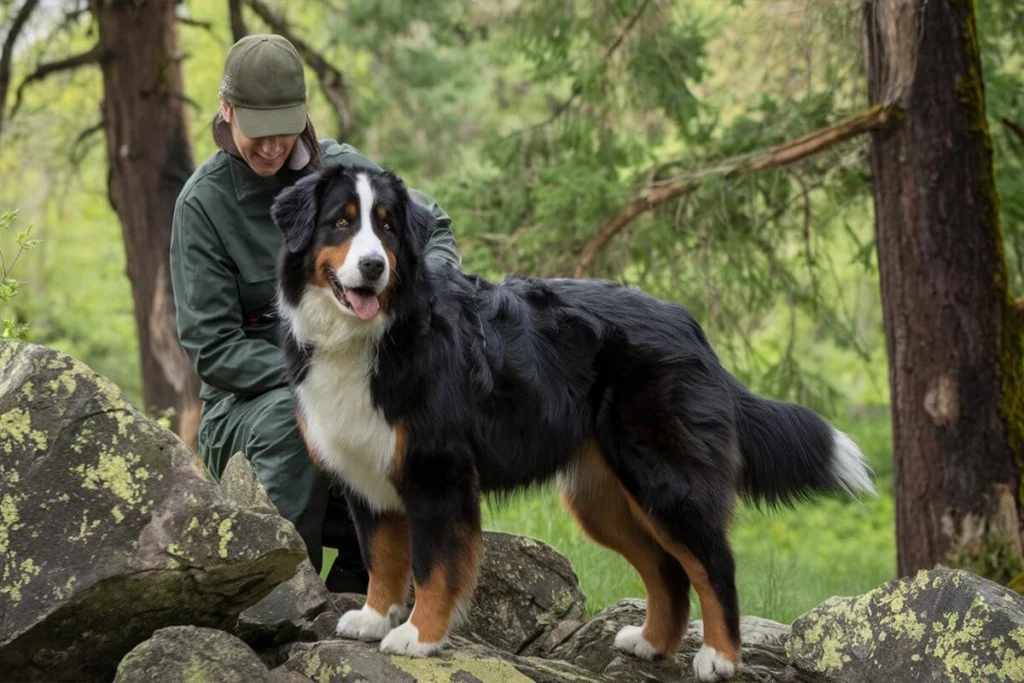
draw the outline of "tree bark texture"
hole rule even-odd
[[[131,282],[141,362],[145,409],[157,413],[173,408],[172,425],[186,443],[194,446],[200,414],[199,381],[177,339],[168,258],[173,211],[177,196],[194,167],[186,122],[174,0],[90,0],[104,54],[109,57],[102,62],[104,90],[103,113],[109,169],[108,183],[111,202],[121,222],[127,261],[127,274]]]
[[[1021,323],[1009,291],[999,216],[973,0],[866,0],[864,6],[866,55],[872,104],[895,105],[906,113],[901,125],[872,131],[871,153],[883,314],[889,360],[896,496],[898,571],[903,576],[942,561],[969,567],[998,580],[1020,568],[1020,475],[1024,444],[1024,388]]]

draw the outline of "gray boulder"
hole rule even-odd
[[[454,633],[516,654],[530,654],[530,647],[543,640],[556,626],[565,621],[581,621],[585,618],[586,598],[580,590],[577,577],[570,562],[562,555],[546,544],[531,538],[496,532],[485,532],[483,561],[479,580],[466,621]]]
[[[132,407],[113,384],[73,358],[37,345],[0,341],[0,672],[0,677],[17,680],[111,679],[122,656],[161,627],[184,624],[230,629],[240,613],[293,575],[305,556],[305,549],[293,526],[271,510],[240,506],[211,481],[193,452],[172,435]]]
[[[141,643],[129,652],[118,665],[114,683],[179,683],[186,681],[228,683],[270,683],[271,673],[255,653],[237,638],[225,632],[213,629],[183,626],[164,628],[156,631],[151,638]]]
[[[1024,597],[969,572],[941,569],[919,572],[916,576],[890,582],[859,597],[833,598],[795,620],[787,649],[791,660],[802,670],[826,674],[833,680],[843,683],[906,683],[938,681],[953,683],[1024,682]]]
[[[613,683],[614,679],[602,677],[562,662],[517,656],[454,636],[450,645],[439,657],[415,658],[382,654],[375,644],[346,640],[328,640],[315,643],[301,643],[294,645],[287,661],[272,673],[290,672],[320,683],[341,683],[351,681],[366,681],[396,683],[558,683],[569,681],[576,683]]]
[[[545,658],[564,661],[581,669],[600,675],[605,679],[623,683],[647,683],[654,681],[689,683],[696,681],[692,671],[692,660],[702,643],[703,624],[700,620],[692,621],[675,657],[653,662],[642,661],[613,648],[614,637],[623,626],[643,624],[646,604],[643,600],[623,600],[608,607],[595,615],[561,642],[541,653]],[[797,670],[787,662],[785,647],[789,634],[789,626],[765,619],[750,616],[741,618],[741,638],[743,645],[743,668],[733,680],[738,682],[825,683],[825,676]]]

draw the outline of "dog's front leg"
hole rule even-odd
[[[404,617],[411,573],[408,521],[403,513],[391,511],[382,512],[371,510],[359,496],[350,494],[347,498],[352,518],[358,534],[363,561],[369,573],[369,582],[366,602],[361,610],[351,610],[341,616],[335,632],[344,637],[378,642]]]
[[[466,472],[454,473],[450,479],[435,469],[430,479],[417,481],[406,473],[403,483],[403,496],[410,528],[415,605],[407,621],[387,634],[381,642],[381,650],[389,653],[416,656],[428,656],[437,653],[457,620],[461,608],[470,597],[475,587],[480,563],[482,543],[478,494]],[[446,467],[435,461],[435,466]]]

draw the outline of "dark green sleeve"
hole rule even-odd
[[[177,313],[177,325],[180,340],[200,379],[211,386],[237,394],[258,394],[287,384],[282,350],[268,341],[246,337],[242,329],[242,311],[234,270],[216,233],[204,212],[189,202],[179,200],[174,213],[170,255],[171,276]]]
[[[458,250],[452,226],[452,220],[442,208],[431,198],[422,192],[409,187],[410,194],[415,201],[429,209],[438,222],[428,238],[424,254],[424,259],[438,263],[449,263],[456,268],[461,268],[461,256]],[[325,165],[342,164],[378,168],[380,167],[348,144],[340,144],[332,140],[323,140],[322,144],[325,152]]]

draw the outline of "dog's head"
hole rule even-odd
[[[281,193],[272,207],[272,217],[283,233],[284,243],[279,264],[279,282],[281,301],[286,308],[305,311],[305,317],[314,317],[326,325],[336,326],[340,321],[354,333],[379,328],[396,302],[402,288],[415,282],[432,217],[427,210],[414,202],[403,182],[390,171],[334,166],[309,175]]]

